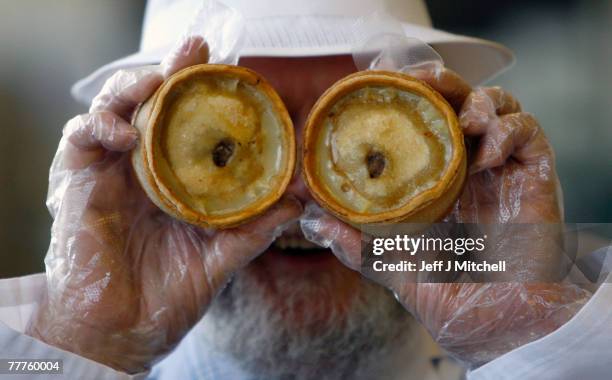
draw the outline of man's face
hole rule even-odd
[[[376,354],[402,339],[410,329],[412,320],[387,290],[366,280],[340,263],[330,250],[321,248],[305,240],[297,223],[287,230],[266,252],[237,274],[209,311],[208,335],[220,349],[230,352],[248,368],[261,374],[266,373],[269,378],[290,374],[295,377],[311,378],[319,370],[329,375],[336,372],[344,374],[357,370],[366,373],[362,367],[372,362],[385,362]],[[338,80],[357,70],[350,56],[308,58],[243,58],[239,65],[250,68],[264,76],[276,90],[284,102],[293,121],[299,146],[301,146],[302,132],[309,112],[320,95]],[[304,204],[312,200],[298,172],[287,190]]]
[[[245,270],[252,274],[253,281],[266,290],[269,302],[281,313],[286,313],[286,302],[288,293],[293,291],[279,284],[289,284],[293,282],[315,284],[325,281],[330,281],[330,288],[335,290],[315,298],[303,299],[303,309],[312,310],[323,303],[329,303],[334,309],[346,310],[361,285],[361,278],[357,273],[348,269],[338,261],[329,249],[323,249],[307,241],[303,236],[297,223],[292,226],[261,256]],[[348,56],[333,56],[331,57],[296,58],[246,58],[240,61],[240,65],[253,69],[267,79],[276,90],[286,106],[294,125],[298,146],[302,147],[302,134],[309,112],[319,97],[338,80],[356,71],[352,58]],[[304,204],[312,200],[300,174],[300,167],[286,192],[299,199]],[[293,314],[293,319],[287,322],[299,326],[304,323],[299,314]],[[321,314],[330,310],[320,310]]]

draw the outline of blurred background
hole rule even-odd
[[[145,1],[25,0],[18,1],[0,0],[0,278],[43,271],[43,259],[48,246],[51,219],[45,206],[48,172],[65,121],[87,109],[70,98],[69,88],[77,80],[104,64],[137,50]],[[515,66],[489,83],[505,87],[519,98],[525,110],[536,114],[556,150],[558,169],[565,195],[566,219],[571,222],[596,223],[612,222],[612,45],[612,1],[600,0],[497,0],[468,0],[458,1],[428,0],[428,4],[434,25],[439,29],[495,40],[511,48],[518,58]]]

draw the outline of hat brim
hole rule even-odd
[[[411,31],[410,36],[414,36],[433,47],[442,57],[446,66],[456,72],[472,85],[481,84],[511,67],[514,62],[514,55],[509,49],[502,45],[488,40],[452,34],[434,29],[418,27],[416,33],[414,26],[403,25]],[[76,100],[84,104],[89,104],[102,87],[105,81],[117,71],[121,69],[126,69],[155,64],[159,64],[170,48],[166,47],[153,51],[143,51],[116,60],[99,68],[91,74],[75,83],[70,90]],[[344,55],[352,53],[352,45],[321,46],[305,48],[277,47],[273,48],[257,47],[243,49],[240,53],[241,57],[302,57]]]

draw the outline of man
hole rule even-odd
[[[197,11],[198,2],[182,1],[171,3],[153,1],[148,8],[142,47],[150,52],[107,66],[76,88],[81,99],[95,94],[89,113],[69,120],[51,170],[48,206],[54,218],[46,278],[24,279],[0,287],[6,307],[18,310],[2,321],[14,328],[0,330],[3,354],[19,357],[63,358],[67,377],[117,378],[143,374],[156,378],[266,379],[275,378],[378,378],[389,379],[458,378],[460,373],[448,363],[419,326],[424,326],[438,344],[467,368],[483,367],[471,373],[474,378],[507,375],[507,356],[521,357],[522,346],[548,335],[568,322],[589,299],[591,294],[573,285],[372,283],[359,273],[359,232],[317,209],[299,176],[295,178],[283,199],[259,219],[231,230],[207,231],[175,220],[154,207],[135,181],[128,155],[140,137],[128,121],[136,106],[150,96],[165,78],[185,67],[208,61],[209,48],[202,36],[188,36],[163,58],[150,47],[173,33],[159,33]],[[451,69],[431,70],[423,68],[409,72],[438,90],[458,112],[465,136],[472,141],[470,178],[450,217],[461,222],[514,223],[561,222],[562,216],[551,148],[535,119],[523,112],[514,97],[498,88],[475,88]],[[276,26],[266,39],[252,35],[239,63],[264,75],[279,93],[292,116],[298,138],[312,104],[332,84],[356,69],[349,51],[333,44],[332,25],[353,23],[358,16],[385,9],[404,21],[428,23],[422,2],[388,1],[283,2],[270,0],[263,4],[245,1],[228,2],[248,16],[255,14],[250,31]],[[413,24],[412,31],[435,46],[436,37],[446,62],[475,82],[504,67],[505,50],[484,42],[453,36],[454,46],[441,40],[445,35]],[[307,35],[310,27],[330,44],[306,51],[268,44],[297,43],[307,38],[278,34],[282,30]],[[162,69],[140,68],[115,73],[98,93],[100,83],[118,67],[138,66],[161,61]],[[481,64],[468,64],[450,51],[458,47],[479,54],[468,59]],[[267,13],[305,16],[299,20],[265,17]],[[591,374],[605,373],[606,367],[590,361]],[[333,250],[321,248],[305,239],[305,235]]]

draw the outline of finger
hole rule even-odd
[[[275,237],[283,232],[277,228],[296,220],[301,214],[303,210],[301,203],[295,197],[285,196],[275,205],[262,216],[250,222],[232,230],[232,235],[262,236],[269,235]]]
[[[137,141],[138,137],[138,131],[131,125],[116,115],[110,112],[97,112],[77,116],[69,121],[65,127],[63,133],[73,145],[83,150],[93,150],[102,147],[111,151],[125,152],[133,148]]]
[[[554,153],[544,133],[537,120],[532,114],[526,113],[516,113],[502,116],[502,123],[510,128],[515,130],[512,157],[523,164],[527,165],[534,164],[539,164],[546,160],[552,164],[554,160]]]
[[[62,138],[51,169],[51,175],[57,175],[61,173],[65,170],[78,170],[86,168],[96,162],[103,160],[105,153],[105,149],[84,150],[71,143],[67,138]]]
[[[470,136],[479,136],[485,133],[490,126],[495,123],[498,116],[510,113],[520,112],[521,108],[519,102],[509,93],[498,87],[492,87],[484,88],[477,89],[470,93],[463,105],[459,117],[460,124],[465,135]]]
[[[67,123],[63,131],[63,137],[57,152],[52,172],[59,172],[63,170],[79,170],[103,159],[108,151],[124,152],[132,148],[136,143],[138,136],[137,130],[113,113],[107,112],[100,112],[92,114],[87,114],[76,116]]]
[[[529,163],[528,161],[540,158],[544,155],[552,156],[552,153],[545,139],[537,121],[531,114],[525,113],[515,113],[500,117],[482,138],[476,152],[475,157],[469,172],[474,173],[503,165],[507,160],[511,156],[523,163]]]
[[[206,265],[209,275],[222,276],[241,268],[266,249],[282,232],[289,223],[296,220],[302,213],[302,204],[293,197],[284,197],[262,216],[244,225],[232,229],[219,231],[211,241],[210,248],[205,257]]]
[[[163,76],[166,78],[179,71],[184,68],[198,64],[206,63],[209,58],[209,47],[202,36],[191,36],[181,40],[175,49],[172,50],[163,60],[161,65],[162,67]]]
[[[498,86],[493,87],[482,87],[479,89],[482,93],[490,98],[492,102],[497,115],[505,115],[505,114],[521,112],[521,106],[517,99],[509,92],[505,90]]]
[[[131,114],[136,106],[150,97],[163,81],[163,77],[159,71],[153,68],[137,68],[139,69],[121,70],[118,71],[106,81],[101,91],[93,100],[90,109],[90,113],[101,112],[105,111],[114,113],[126,120],[130,120]]]
[[[433,65],[426,68],[418,67],[408,70],[407,73],[412,76],[425,82],[444,97],[455,110],[457,112],[460,110],[464,102],[472,90],[471,86],[462,78],[452,70]]]
[[[336,257],[346,266],[356,271],[361,271],[361,232],[336,218],[326,213],[317,204],[311,203],[307,205],[306,210],[300,221],[300,225],[306,239],[325,248],[330,248]]]

